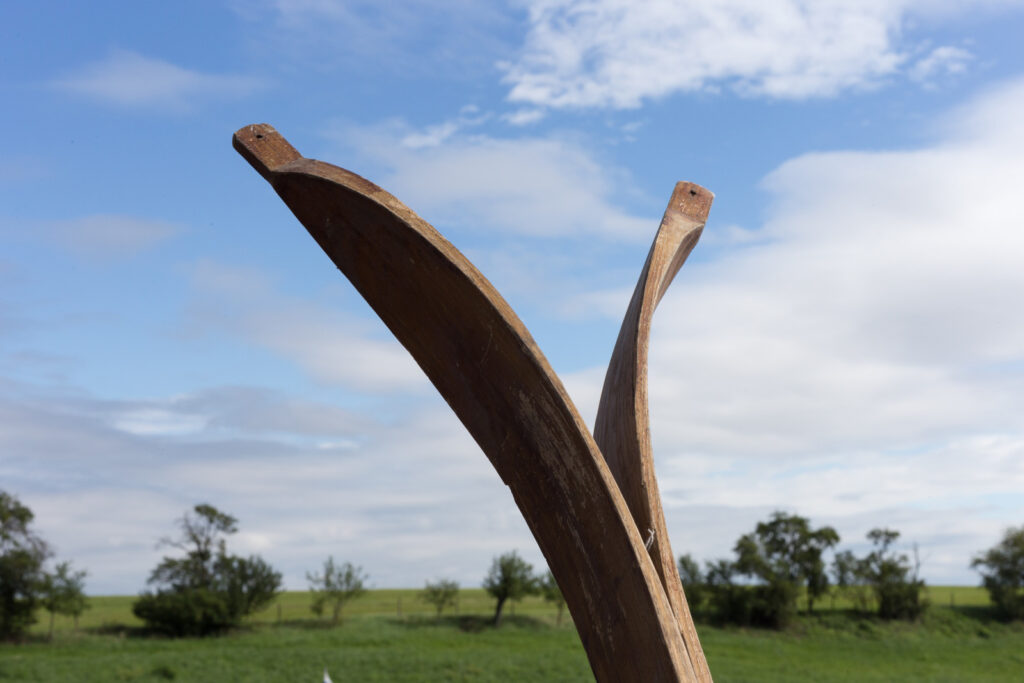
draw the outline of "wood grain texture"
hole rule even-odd
[[[648,346],[652,318],[656,307],[698,240],[704,226],[714,196],[709,191],[691,183],[678,183],[667,207],[625,315],[606,375],[594,430],[595,440],[616,480],[638,529],[650,540],[649,552],[679,625],[687,654],[699,681],[712,681],[686,600],[669,540],[655,473],[649,425],[647,380]]]
[[[235,135],[233,145],[264,177],[418,363],[483,450],[514,497],[562,589],[598,681],[693,681],[697,679],[664,587],[616,483],[594,441],[558,379],[523,324],[489,282],[438,232],[387,192],[349,171],[300,156],[272,127],[264,124],[243,127]]]

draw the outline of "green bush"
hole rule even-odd
[[[47,545],[29,528],[34,517],[30,509],[12,495],[0,490],[0,640],[13,639],[21,636],[29,626],[35,622],[34,612],[39,604],[39,590],[45,579],[43,564],[49,555]]]
[[[678,560],[678,569],[688,606],[692,614],[697,614],[703,612],[708,596],[708,587],[697,561],[688,553],[680,556]]]
[[[1011,528],[1006,531],[1001,542],[984,553],[974,558],[971,565],[982,574],[983,586],[988,590],[991,600],[1000,616],[1006,619],[1024,619],[1024,526],[1017,528]]]
[[[165,557],[151,574],[149,581],[157,590],[141,594],[133,606],[133,612],[153,630],[173,636],[203,636],[222,631],[238,624],[243,617],[266,606],[280,590],[281,575],[259,557],[244,558],[227,554],[225,536],[236,532],[236,520],[209,505],[196,505],[193,515],[186,514],[178,523],[183,532],[181,540],[163,542],[186,551],[185,558]]]
[[[899,532],[889,529],[877,528],[870,531],[866,537],[875,545],[875,549],[859,562],[857,569],[862,581],[871,588],[877,601],[879,617],[886,619],[915,619],[921,615],[927,607],[927,602],[922,596],[924,581],[918,578],[917,564],[911,565],[907,555],[895,553],[890,547],[900,537]]]
[[[225,630],[235,623],[231,615],[224,595],[202,588],[196,588],[142,594],[134,604],[132,610],[135,615],[146,623],[152,630],[174,637],[203,636]]]

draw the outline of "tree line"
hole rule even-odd
[[[54,614],[71,615],[77,628],[78,616],[89,607],[83,590],[86,572],[74,570],[70,561],[59,562],[51,573],[44,567],[53,554],[47,543],[30,528],[34,514],[13,495],[0,490],[0,640],[10,640],[21,636],[35,621],[35,613],[40,606],[50,614],[50,634],[52,638]]]
[[[917,558],[894,550],[900,533],[880,527],[867,533],[873,549],[861,558],[849,550],[835,551],[840,536],[832,527],[813,528],[808,519],[778,511],[735,542],[733,558],[706,562],[703,569],[689,554],[679,557],[680,574],[692,612],[722,623],[776,627],[785,626],[797,612],[797,600],[804,595],[809,611],[824,597],[846,597],[861,611],[875,610],[882,618],[915,619],[926,606]],[[204,636],[239,626],[244,617],[267,607],[282,590],[282,575],[259,556],[240,557],[227,552],[227,537],[237,532],[237,519],[208,504],[197,505],[176,522],[179,535],[161,539],[160,546],[176,549],[179,554],[162,558],[131,608],[149,630],[172,636]],[[50,614],[50,637],[56,613],[77,618],[89,606],[84,591],[85,571],[74,569],[70,561],[57,562],[51,572],[46,568],[54,553],[32,529],[33,513],[14,496],[0,490],[0,641],[22,638],[41,608]],[[1024,619],[1024,528],[1009,528],[999,544],[973,558],[971,564],[980,574],[998,614],[1006,619]],[[481,586],[496,600],[492,624],[500,626],[506,605],[538,593],[557,607],[559,625],[566,603],[550,570],[539,574],[514,551],[494,558]],[[307,573],[313,613],[321,617],[329,613],[334,624],[341,623],[345,604],[365,593],[366,574],[357,566],[328,557],[321,571]],[[419,599],[435,607],[438,619],[445,608],[455,606],[460,584],[448,578],[426,583]],[[825,552],[833,551],[831,564],[825,562]]]
[[[928,607],[924,594],[925,582],[919,576],[920,564],[916,543],[910,556],[894,549],[901,533],[887,528],[875,528],[866,533],[872,549],[860,558],[850,550],[835,551],[841,538],[832,526],[813,528],[808,518],[776,510],[767,521],[759,522],[752,532],[742,535],[733,547],[734,557],[705,562],[703,570],[689,553],[678,559],[679,572],[691,611],[716,623],[779,628],[786,626],[797,613],[798,599],[805,598],[808,612],[813,612],[816,602],[828,596],[834,602],[838,596],[848,600],[862,613],[874,611],[881,619],[916,619]],[[980,572],[998,616],[1008,619],[1024,619],[1024,526],[1007,530],[1001,543],[972,559],[971,566]],[[833,551],[831,563],[826,563],[825,552]]]

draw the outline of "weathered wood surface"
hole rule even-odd
[[[268,181],[318,243],[412,355],[482,449],[512,493],[565,596],[597,681],[697,681],[707,669],[694,665],[697,640],[683,642],[693,627],[679,624],[661,578],[615,480],[595,442],[552,369],[517,316],[477,269],[433,228],[383,189],[347,170],[303,157],[271,127],[264,124],[243,127],[234,135],[234,147]]]
[[[594,429],[595,440],[616,480],[637,527],[649,542],[649,552],[679,625],[687,653],[699,681],[710,681],[711,677],[688,607],[670,544],[655,473],[649,425],[647,378],[648,345],[652,318],[656,307],[698,240],[704,226],[714,195],[695,184],[679,182],[675,187],[629,305],[607,370]]]

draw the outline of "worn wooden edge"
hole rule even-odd
[[[696,677],[669,599],[611,472],[564,388],[520,320],[488,281],[438,232],[386,191],[347,170],[302,157],[268,125],[259,124],[242,128],[234,136],[234,146],[272,186],[423,369],[487,455],[516,500],[564,594],[597,680],[696,681]]]
[[[684,593],[669,538],[656,477],[650,436],[647,381],[648,346],[651,323],[655,309],[700,237],[714,197],[711,192],[695,184],[680,182],[675,187],[650,250],[624,318],[606,375],[595,423],[594,436],[641,532],[648,535],[649,551],[678,622],[688,656],[699,681],[711,681],[711,676]]]

